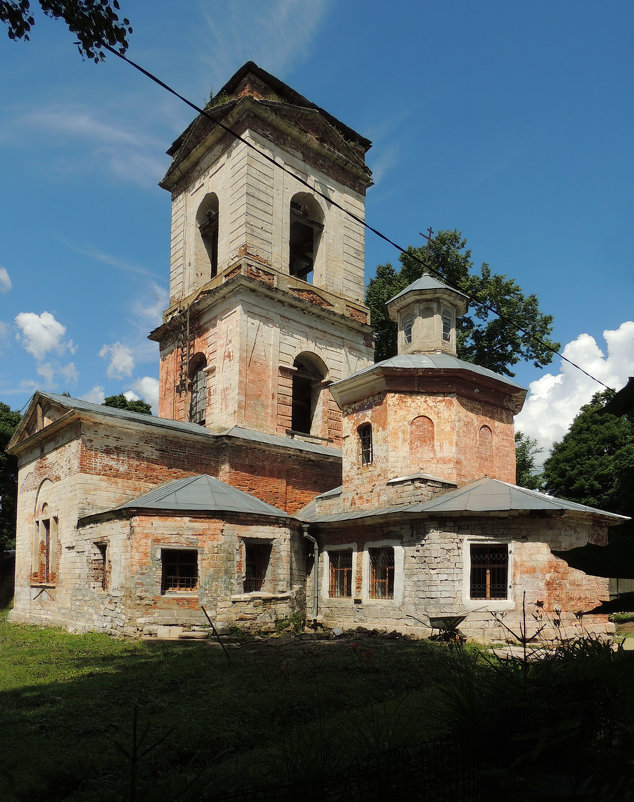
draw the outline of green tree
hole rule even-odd
[[[17,496],[17,459],[5,452],[6,447],[21,419],[20,413],[12,410],[5,404],[0,402],[0,551],[14,547],[15,543],[16,510]]]
[[[517,485],[530,489],[536,490],[540,489],[542,481],[541,476],[536,469],[536,457],[544,450],[538,446],[537,440],[519,431],[515,434],[516,462],[516,481]]]
[[[535,295],[525,295],[515,281],[505,275],[493,273],[489,265],[483,263],[478,271],[473,270],[473,265],[466,241],[457,230],[439,231],[425,247],[410,247],[399,258],[402,267],[398,271],[389,263],[378,266],[375,277],[368,284],[366,302],[371,310],[371,321],[376,331],[375,359],[379,361],[396,354],[396,324],[390,321],[385,308],[387,301],[423,274],[427,265],[444,281],[472,297],[497,309],[505,319],[499,317],[480,305],[472,304],[471,311],[457,322],[457,348],[459,357],[505,375],[512,376],[511,367],[521,360],[532,361],[537,368],[552,362],[553,354],[549,347],[558,351],[559,344],[549,340],[553,321],[552,316],[541,313]],[[532,333],[534,338],[521,333],[516,325]]]
[[[133,412],[152,415],[151,405],[139,399],[135,400],[128,400],[122,392],[121,394],[110,396],[105,398],[103,405]]]
[[[78,39],[76,43],[82,57],[86,57],[97,63],[105,58],[103,47],[106,43],[123,54],[128,49],[128,35],[133,33],[128,18],[118,19],[119,5],[118,0],[37,0],[42,12],[50,18],[63,20],[69,29]],[[31,12],[30,0],[0,0],[0,20],[7,25],[9,38],[28,41],[31,28],[36,24]]]
[[[634,426],[630,415],[616,416],[599,411],[615,393],[607,390],[595,394],[590,402],[582,407],[563,439],[554,445],[550,457],[545,461],[543,473],[544,485],[548,492],[566,499],[609,511],[630,516],[634,515]]]

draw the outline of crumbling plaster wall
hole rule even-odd
[[[469,637],[485,640],[503,640],[510,636],[491,613],[503,614],[503,621],[517,632],[523,616],[522,607],[525,594],[529,625],[534,623],[533,612],[550,622],[542,635],[551,638],[556,636],[555,620],[562,621],[562,633],[569,635],[581,633],[581,624],[575,616],[576,611],[592,609],[600,599],[608,598],[608,580],[584,574],[554,556],[551,550],[566,550],[591,542],[600,544],[606,541],[605,527],[579,519],[522,515],[500,518],[493,514],[489,518],[465,517],[376,524],[361,527],[357,524],[325,529],[318,534],[321,548],[320,618],[327,626],[349,628],[361,626],[424,636],[429,634],[429,616],[469,614],[460,628]],[[509,544],[509,590],[507,600],[469,599],[469,547],[471,543]],[[395,583],[394,600],[368,599],[367,560],[363,558],[364,548],[381,543],[402,545],[402,557],[395,552],[395,572],[402,571],[402,581]],[[353,548],[353,590],[351,598],[331,598],[328,594],[328,548],[345,547]],[[613,628],[605,616],[587,616],[582,625],[595,633],[612,632]],[[312,573],[307,579],[307,589],[312,588]]]

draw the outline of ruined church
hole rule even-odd
[[[371,142],[251,62],[241,68],[169,149],[172,162],[161,184],[172,198],[169,302],[160,326],[149,334],[161,351],[159,417],[137,414],[45,392],[36,392],[8,448],[20,461],[15,602],[11,620],[131,636],[192,637],[206,632],[204,608],[216,627],[269,631],[293,617],[322,627],[365,628],[423,636],[451,616],[465,616],[462,631],[484,640],[504,637],[500,619],[512,626],[525,608],[545,618],[551,629],[610,631],[605,617],[577,615],[608,596],[607,580],[588,576],[552,554],[589,543],[605,544],[608,529],[622,518],[515,486],[514,416],[524,403],[525,391],[509,379],[456,357],[456,320],[467,310],[468,298],[427,274],[388,302],[389,315],[398,324],[398,355],[375,365],[369,313],[364,303],[364,200],[372,178],[364,158]]]

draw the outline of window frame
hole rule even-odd
[[[385,546],[381,547],[372,547],[368,548],[370,572],[369,596],[373,599],[390,600],[394,599],[395,557],[393,547]],[[391,557],[391,565],[385,566],[386,575],[385,578],[377,578],[377,568],[383,568],[383,566],[378,566],[380,556],[389,553]],[[377,586],[380,587],[384,586],[385,591],[384,595],[377,593]]]
[[[362,467],[366,467],[373,464],[373,433],[372,424],[368,421],[360,424],[357,428],[357,432],[359,444],[359,461]]]
[[[497,610],[502,609],[513,609],[515,605],[513,594],[513,559],[514,545],[512,541],[483,538],[465,538],[463,545],[463,602],[466,609],[485,608]],[[472,583],[471,579],[472,569],[472,547],[507,547],[506,597],[487,598],[471,596]]]
[[[387,538],[381,540],[371,541],[364,544],[362,556],[362,599],[364,604],[374,605],[379,604],[399,606],[404,602],[404,575],[405,549],[400,539],[394,538]],[[372,575],[371,552],[378,549],[392,548],[393,552],[393,592],[391,597],[378,597],[372,595]]]
[[[244,568],[242,580],[242,593],[261,593],[266,592],[267,582],[270,576],[271,560],[273,549],[273,541],[268,539],[243,540],[244,558]],[[260,568],[263,561],[262,556],[266,550],[266,563],[264,571],[260,576],[249,576],[249,563],[256,563],[260,560]],[[260,556],[254,561],[249,561],[249,553],[255,551]],[[259,582],[259,587],[254,585]]]
[[[324,557],[324,569],[322,577],[322,597],[330,602],[338,602],[351,603],[356,595],[357,547],[355,543],[348,543],[334,546],[326,546],[323,551]],[[350,585],[350,595],[331,595],[332,583],[332,555],[346,551],[351,552]]]
[[[30,582],[31,586],[43,586],[54,587],[58,581],[57,549],[59,537],[59,518],[49,510],[48,505],[44,504],[40,514],[36,519],[33,543],[32,565]]]
[[[167,596],[190,595],[197,592],[199,588],[200,577],[199,554],[199,549],[193,548],[187,548],[176,546],[162,546],[160,549],[160,588],[161,596]],[[166,567],[165,554],[180,555],[188,554],[195,555],[195,565],[196,569],[194,585],[189,586],[184,586],[180,585],[176,587],[167,586]],[[179,570],[181,565],[179,556],[178,565]],[[176,573],[180,575],[180,571]]]

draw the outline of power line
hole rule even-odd
[[[470,301],[492,313],[506,323],[512,326],[524,336],[538,343],[552,353],[575,368],[594,381],[607,389],[613,389],[558,351],[551,345],[500,312],[496,307],[452,286],[439,271],[429,266],[425,261],[390,238],[313,186],[280,163],[206,111],[182,95],[155,75],[108,44],[103,42],[103,47],[141,73],[194,110],[231,135],[236,139],[259,154],[264,159],[306,187],[314,194],[319,196],[402,253],[406,253],[426,270],[440,278],[448,286],[466,296]]]

